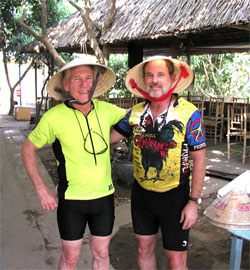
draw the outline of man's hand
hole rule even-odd
[[[56,198],[57,200],[57,194],[54,192],[45,187],[39,190],[37,190],[37,195],[41,205],[44,210],[53,210],[57,208],[58,204]]]
[[[198,205],[196,202],[189,200],[188,202],[182,211],[181,216],[180,223],[183,223],[182,229],[185,230],[186,230],[192,227],[195,223],[198,217]]]

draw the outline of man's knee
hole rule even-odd
[[[102,260],[104,260],[109,257],[109,254],[108,247],[101,247],[103,248],[93,247],[92,245],[92,253],[95,258]]]
[[[154,249],[150,248],[147,246],[138,246],[138,254],[139,258],[144,259],[154,256]]]
[[[72,266],[76,265],[79,257],[82,244],[82,238],[81,240],[73,241],[67,241],[63,240],[62,245],[62,250],[61,261],[68,266]]]
[[[178,269],[185,270],[187,269],[186,262],[187,261],[178,260],[174,259],[170,259],[169,262],[170,269]]]
[[[136,235],[136,237],[138,241],[138,254],[141,258],[145,258],[153,256],[154,254],[155,247],[157,239],[155,235],[153,236],[142,236]]]
[[[166,251],[165,249],[166,256],[167,254],[167,259],[171,270],[172,269],[179,269],[184,270],[188,269],[187,266],[187,253],[186,251],[182,252],[174,251]]]
[[[69,251],[65,252],[65,250],[62,254],[61,258],[61,262],[63,265],[67,265],[68,267],[71,266],[71,267],[76,265],[79,257],[79,254],[78,254],[71,252],[67,252]]]

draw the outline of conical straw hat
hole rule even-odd
[[[90,55],[83,55],[80,57],[74,58],[73,60],[68,63],[50,79],[46,87],[47,92],[51,96],[56,100],[64,101],[65,99],[60,93],[56,91],[56,87],[57,88],[64,90],[63,84],[63,80],[62,76],[63,72],[64,71],[71,68],[83,65],[98,67],[102,69],[102,71],[97,82],[93,96],[93,98],[95,98],[107,92],[112,86],[115,82],[116,76],[113,70],[110,68],[106,66],[99,63],[95,56]]]
[[[143,72],[143,68],[145,64],[151,61],[158,60],[167,60],[172,62],[174,66],[175,79],[173,82],[171,87],[173,87],[177,82],[179,78],[181,79],[180,80],[176,86],[173,92],[174,93],[180,93],[185,90],[189,87],[193,80],[193,72],[188,64],[182,61],[172,58],[164,56],[156,55],[158,56],[153,56],[131,68],[127,74],[125,79],[125,83],[127,88],[130,92],[136,96],[140,97],[144,97],[143,96],[136,88],[132,87],[131,83],[131,79],[133,79],[138,86],[140,88],[144,91],[146,90],[146,86],[145,84]],[[185,67],[188,76],[184,78],[185,77],[179,77],[182,72],[181,71],[181,67]]]
[[[204,214],[213,225],[220,227],[229,229],[242,230],[250,230],[250,200],[249,196],[245,193],[241,191],[231,191],[224,196],[220,199],[215,199],[213,203],[206,209],[205,208]]]

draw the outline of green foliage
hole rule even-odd
[[[117,54],[114,54],[110,55],[109,63],[109,67],[111,67],[114,71],[116,74],[116,81],[114,85],[110,91],[108,92],[109,97],[117,97],[119,94],[119,97],[130,97],[131,95],[131,93],[126,89],[125,82],[124,80],[128,70],[128,55]]]
[[[16,7],[20,6],[21,2],[20,0],[9,0],[7,1],[0,1],[0,11],[1,33],[1,37],[3,42],[7,42],[8,38],[9,40],[13,34],[17,34],[20,29],[14,19],[15,13],[15,7]]]
[[[219,54],[211,55],[191,56],[191,66],[193,70],[195,75],[194,90],[194,94],[201,94],[201,89],[209,95],[214,96],[240,96],[245,97],[250,96],[250,68],[249,53],[237,53],[233,54]]]

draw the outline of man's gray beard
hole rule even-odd
[[[162,89],[160,93],[159,92],[158,90],[157,92],[153,90],[151,92],[149,87],[148,89],[147,87],[146,91],[149,95],[150,97],[154,98],[158,98],[162,96],[167,93],[170,89],[171,88],[171,84],[168,85],[168,86]]]

